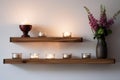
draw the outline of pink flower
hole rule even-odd
[[[107,18],[105,10],[103,11],[105,12],[101,13],[100,21],[99,19],[99,25],[105,27],[107,26]]]
[[[98,24],[98,20],[95,19],[92,14],[89,14],[88,16],[89,20],[89,24],[90,24],[92,29],[95,30],[97,30]]]
[[[105,26],[109,28],[113,23],[114,25],[114,20],[112,18],[107,21],[107,26]]]

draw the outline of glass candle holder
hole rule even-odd
[[[30,59],[39,59],[39,54],[37,53],[30,53]]]
[[[71,32],[64,32],[63,35],[64,38],[70,38],[72,34]]]
[[[54,59],[55,58],[55,54],[46,54],[46,59]]]
[[[68,59],[72,58],[72,54],[63,54],[63,59]]]
[[[39,32],[38,37],[45,37],[45,33]]]
[[[82,53],[82,59],[87,59],[91,58],[91,53]]]
[[[22,53],[12,53],[12,59],[21,59],[22,57]]]

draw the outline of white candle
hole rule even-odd
[[[21,59],[22,57],[22,53],[12,53],[12,59]]]
[[[72,57],[72,54],[63,54],[63,58],[66,59],[68,59]]]
[[[39,58],[39,54],[35,53],[31,54],[30,53],[30,58],[33,59],[38,59]]]
[[[26,18],[27,19],[23,19],[25,20],[21,22],[21,25],[30,25],[28,19]]]
[[[54,59],[55,58],[55,54],[47,54],[46,57],[48,59]]]
[[[63,35],[63,37],[71,37],[71,32],[64,32]]]
[[[69,56],[67,54],[63,54],[63,57],[66,58]]]
[[[82,53],[82,57],[83,59],[90,58],[91,58],[91,53]]]
[[[44,33],[40,32],[39,32],[38,36],[40,37],[44,37],[46,35]]]

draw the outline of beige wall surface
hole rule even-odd
[[[6,58],[10,58],[12,57],[11,53],[23,53],[23,58],[29,58],[30,53],[38,53],[40,54],[40,58],[44,58],[46,53],[51,53],[56,55],[56,58],[62,58],[62,54],[65,53],[72,53],[73,56],[81,57],[81,53],[91,53],[93,59],[94,58],[96,57],[95,50],[97,40],[93,40],[93,34],[90,27],[86,11],[85,12],[84,6],[86,6],[90,9],[94,16],[98,19],[100,14],[100,6],[101,4],[105,5],[107,12],[107,14],[108,18],[112,17],[116,11],[117,12],[120,8],[120,0],[0,0],[0,32],[1,36],[0,45],[0,80],[119,80],[120,76],[120,62],[119,64],[120,58],[120,36],[119,38],[120,30],[120,14],[117,18],[115,22],[111,27],[113,33],[107,37],[108,51],[108,57],[111,58],[116,58],[117,61],[116,64],[18,64],[14,65],[8,64],[3,64],[3,59]],[[85,38],[83,43],[61,43],[55,42],[57,43],[48,42],[44,43],[40,42],[34,43],[36,42],[28,43],[10,43],[9,40],[10,37],[19,37],[23,34],[22,33],[19,28],[19,25],[26,19],[27,19],[29,24],[33,26],[31,31],[29,33],[31,37],[37,37],[39,32],[43,32],[49,37],[57,37],[55,36],[61,37],[63,32],[72,32],[72,36],[77,37],[81,37]]]

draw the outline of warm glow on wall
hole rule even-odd
[[[30,24],[27,18],[25,18],[21,23],[21,25],[29,25]]]
[[[24,21],[24,20],[28,20],[30,24],[31,23],[32,24],[35,23],[35,20],[36,20],[37,16],[39,15],[37,13],[39,11],[37,9],[35,9],[36,8],[31,5],[31,4],[28,3],[26,4],[24,3],[19,5],[19,4],[17,5],[17,3],[16,3],[16,6],[14,4],[11,5],[10,7],[11,10],[10,11],[8,11],[9,14],[7,16],[10,17],[11,21],[10,21],[11,23],[15,23],[15,24],[21,24],[22,21]],[[14,5],[13,7],[12,5]],[[19,2],[19,1],[18,1]],[[12,11],[11,11],[12,10]],[[27,19],[26,19],[27,18]]]

